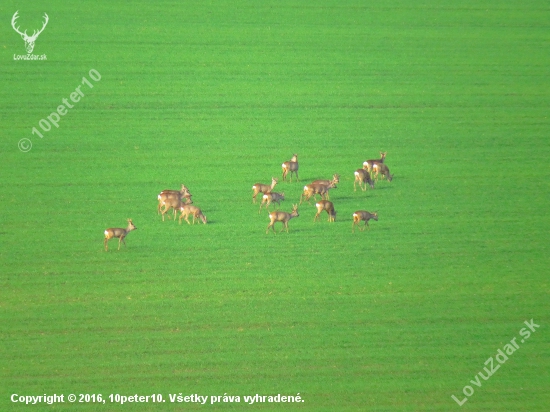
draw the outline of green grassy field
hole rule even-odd
[[[1,153],[0,304],[0,411],[39,410],[120,411],[196,410],[421,411],[547,411],[550,405],[549,302],[549,202],[550,8],[546,2],[456,1],[322,1],[104,2],[6,2],[0,4],[0,149]],[[279,182],[275,189],[287,195],[280,209],[290,211],[306,183],[340,173],[342,181],[330,195],[338,213],[336,222],[313,222],[315,206],[302,203],[288,233],[265,234],[269,216],[252,203],[252,185],[281,175],[281,163],[298,153],[300,182]],[[166,188],[177,189],[184,182],[210,221],[207,225],[179,225],[156,215],[157,193]],[[353,171],[383,150],[395,180],[378,182],[374,190],[353,192]],[[530,319],[540,326],[480,388],[471,382],[489,359],[520,333]],[[10,396],[54,394],[102,394],[107,403],[63,403],[29,406],[11,401]],[[14,60],[14,55],[26,54],[23,41],[9,23],[18,9],[20,29],[39,29],[45,11],[50,21],[37,40],[33,54],[47,54],[47,61]],[[85,96],[47,133],[38,126],[80,85]],[[137,227],[119,252],[114,239],[107,254],[103,249],[104,228],[125,227],[129,217]],[[240,396],[241,403],[171,403],[169,394]],[[370,222],[371,231],[351,233],[353,211],[378,210],[379,222]],[[107,395],[161,394],[166,402],[112,404]],[[299,395],[305,402],[246,404],[244,395]],[[32,149],[25,154],[16,147],[21,138],[32,139]],[[460,407],[450,396],[463,400],[467,384],[476,392]],[[100,81],[90,80],[89,70],[100,72]],[[30,133],[34,126],[44,134],[42,139]],[[83,76],[95,87],[81,85]]]

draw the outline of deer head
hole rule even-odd
[[[33,51],[35,44],[36,39],[46,26],[49,20],[48,14],[44,13],[45,20],[41,29],[39,30],[34,30],[32,35],[30,36],[27,35],[27,31],[21,32],[17,26],[16,28],[16,21],[18,17],[18,11],[16,11],[12,18],[11,24],[14,30],[19,34],[20,34],[25,43],[25,47],[29,55]]]

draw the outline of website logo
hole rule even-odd
[[[16,27],[16,21],[19,17],[18,15],[18,11],[16,11],[12,18],[11,24],[14,30],[21,36],[25,43],[25,47],[28,54],[32,53],[35,45],[35,41],[45,28],[49,20],[48,14],[44,13],[44,20],[42,28],[39,30],[34,30],[32,35],[30,37],[27,33],[27,29],[22,33],[17,25]]]

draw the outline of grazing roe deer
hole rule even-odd
[[[207,223],[207,219],[205,215],[202,213],[201,209],[196,206],[192,205],[181,205],[179,209],[181,212],[181,214],[179,218],[179,223],[181,224],[182,217],[186,219],[185,220],[189,225],[190,223],[188,219],[189,215],[193,215],[193,224],[195,224],[195,219],[199,219],[205,224]]]
[[[355,177],[354,184],[354,191],[356,191],[356,183],[359,183],[362,190],[365,191],[367,190],[367,183],[369,184],[372,189],[374,189],[374,183],[368,170],[367,170],[363,169],[357,169],[354,173]],[[364,187],[363,189],[363,185],[364,183]]]
[[[297,154],[293,154],[293,156],[291,160],[287,161],[282,164],[282,173],[283,181],[285,181],[288,173],[290,170],[290,183],[292,180],[292,174],[295,173],[296,175],[296,180],[299,181],[298,174],[299,165],[298,163]]]
[[[274,177],[272,177],[272,181],[271,186],[264,184],[259,183],[255,183],[252,187],[253,191],[253,203],[256,203],[256,196],[260,193],[264,194],[269,193],[273,190],[278,181],[279,180]]]
[[[185,204],[191,204],[193,203],[191,199],[192,196],[186,186],[182,184],[182,187],[180,191],[174,190],[164,190],[157,195],[158,201],[157,214],[160,214],[161,210],[162,202],[167,199],[171,198],[172,199],[186,199]]]
[[[263,205],[266,204],[266,208],[269,213],[269,205],[273,202],[277,203],[280,207],[280,201],[285,200],[285,196],[283,191],[283,193],[269,192],[271,193],[267,193],[262,196],[262,200],[258,214],[259,212],[260,214]]]
[[[387,152],[379,152],[381,157],[379,158],[381,159],[372,159],[368,160],[363,163],[363,168],[369,171],[369,173],[372,173],[372,169],[375,164],[385,163],[384,162],[385,158],[387,154]]]
[[[285,227],[288,234],[288,221],[293,218],[299,216],[298,211],[298,205],[294,205],[291,213],[276,211],[269,213],[270,223],[267,228],[266,235],[271,227],[276,234],[274,224],[277,222],[283,222],[283,228],[281,229],[281,233]]]
[[[121,242],[126,246],[125,239],[126,235],[131,231],[137,229],[133,224],[131,219],[127,219],[128,223],[128,227],[126,229],[122,228],[109,228],[104,231],[105,238],[104,239],[104,247],[105,251],[108,251],[108,241],[113,238],[119,238],[118,250],[120,250]]]
[[[304,197],[308,204],[312,196],[314,197],[314,200],[316,200],[316,196],[319,194],[322,199],[329,200],[329,190],[337,187],[333,181],[329,185],[325,185],[320,183],[314,183],[304,186],[303,192],[300,198],[300,205],[302,202]]]
[[[332,180],[316,180],[311,183],[314,184],[321,184],[329,186],[332,182],[333,183],[335,188],[336,188],[336,186],[339,182],[340,175],[338,174],[334,174]]]
[[[329,217],[328,220],[329,222],[333,222],[335,221],[336,213],[333,203],[327,200],[321,200],[315,204],[316,208],[317,208],[317,212],[314,218],[314,222],[318,219],[322,211],[326,211]]]
[[[378,180],[378,174],[381,173],[383,177],[385,177],[388,181],[392,182],[393,176],[390,172],[388,167],[386,164],[380,163],[382,164],[376,164],[373,166],[373,170],[375,174],[375,179]]]
[[[361,210],[360,210],[353,213],[353,215],[352,233],[354,233],[355,227],[356,226],[358,226],[360,231],[364,231],[365,225],[370,231],[370,227],[367,222],[371,219],[378,221],[378,216],[377,212],[372,213],[367,211]],[[365,221],[365,224],[363,226],[363,230],[359,225],[360,221]]]

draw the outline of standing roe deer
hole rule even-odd
[[[314,222],[318,219],[322,211],[325,210],[329,216],[328,221],[331,222],[335,222],[336,212],[334,209],[333,203],[327,200],[322,200],[316,203],[317,212],[314,218]]]
[[[318,184],[329,185],[334,182],[334,186],[336,189],[336,185],[339,183],[339,179],[340,175],[338,174],[334,174],[332,180],[316,180],[311,183],[314,184]]]
[[[270,223],[267,228],[266,235],[271,227],[274,233],[276,233],[273,225],[277,222],[283,222],[283,228],[281,229],[281,233],[285,227],[288,234],[288,221],[294,217],[299,217],[298,210],[298,205],[294,205],[291,213],[276,211],[269,213]]]
[[[164,190],[157,195],[158,201],[158,205],[157,210],[158,214],[160,214],[163,201],[170,198],[173,199],[186,199],[185,202],[187,204],[191,204],[193,203],[191,199],[192,196],[186,186],[182,184],[182,187],[180,191],[174,190]]]
[[[389,168],[386,164],[380,163],[382,164],[376,164],[373,166],[373,170],[375,173],[375,179],[378,180],[378,174],[381,173],[383,177],[384,177],[389,181],[391,182],[393,178],[393,174],[390,174]]]
[[[108,251],[108,241],[113,238],[119,238],[118,250],[120,250],[121,242],[126,246],[125,239],[126,235],[131,231],[137,229],[133,224],[131,219],[127,219],[128,223],[128,227],[126,229],[122,228],[109,228],[104,231],[105,238],[104,239],[104,245],[105,251]]]
[[[295,173],[296,175],[296,180],[299,181],[298,174],[299,165],[298,163],[297,154],[293,154],[293,156],[291,160],[287,161],[282,164],[282,173],[283,181],[285,181],[288,173],[290,170],[290,183],[292,180],[292,174]]]
[[[372,169],[375,164],[377,164],[384,163],[384,162],[387,152],[379,152],[381,157],[380,159],[372,159],[368,160],[363,163],[363,168],[369,171],[369,173],[372,173]]]
[[[186,219],[185,220],[189,225],[190,223],[188,219],[188,218],[190,214],[193,215],[193,224],[195,224],[195,219],[199,219],[205,224],[207,223],[207,219],[205,215],[202,213],[201,209],[196,206],[192,205],[181,205],[179,209],[181,212],[179,219],[179,223],[181,224],[182,217]]]
[[[272,181],[271,186],[265,184],[257,183],[252,186],[253,192],[253,203],[256,203],[256,196],[260,193],[264,194],[269,193],[273,190],[278,181],[279,180],[273,177],[272,176]]]
[[[262,196],[262,200],[258,214],[259,212],[260,214],[263,205],[266,204],[266,208],[269,213],[269,205],[273,202],[277,203],[280,207],[280,201],[285,200],[285,196],[283,191],[283,193],[269,192],[271,193],[267,193]]]
[[[369,184],[372,189],[374,189],[374,183],[368,170],[364,169],[357,169],[354,173],[355,177],[354,184],[354,191],[356,191],[356,183],[359,183],[362,190],[365,191],[367,190],[367,183]],[[364,187],[363,189],[363,185],[364,183]]]
[[[171,209],[174,209],[174,222],[175,220],[177,211],[187,204],[187,203],[183,200],[179,198],[170,197],[163,199],[161,205],[161,209],[162,219],[164,222],[164,217],[167,212]],[[162,209],[163,205],[165,209]]]
[[[360,231],[364,231],[365,225],[370,231],[370,227],[367,222],[371,219],[378,221],[378,216],[377,212],[372,213],[367,211],[361,210],[360,210],[353,213],[353,215],[352,233],[354,233],[355,227],[356,226],[358,226]],[[363,228],[359,227],[359,223],[362,221],[365,221]]]
[[[337,187],[333,181],[329,185],[325,185],[320,183],[314,183],[304,186],[303,192],[300,198],[300,204],[302,203],[304,196],[306,201],[309,203],[310,198],[313,196],[315,201],[317,194],[321,195],[321,199],[329,200],[329,190]]]

